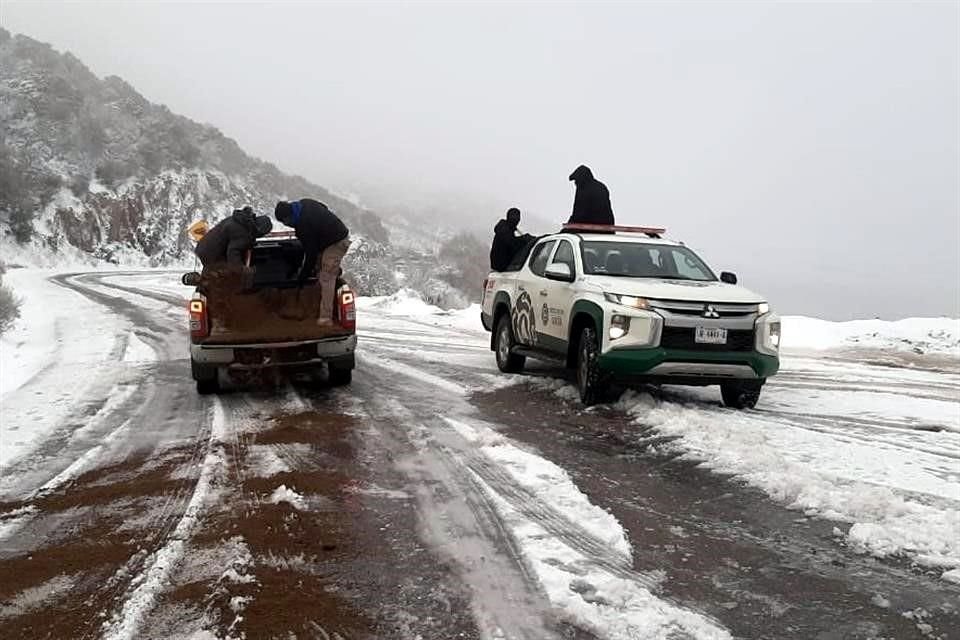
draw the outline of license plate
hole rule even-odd
[[[710,327],[696,327],[695,332],[695,342],[707,344],[727,344],[727,329]]]

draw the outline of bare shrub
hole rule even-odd
[[[2,279],[2,275],[0,275],[0,335],[9,330],[20,316],[20,309],[21,301],[13,292],[9,286],[3,284]],[[2,269],[2,263],[0,263],[0,269]]]

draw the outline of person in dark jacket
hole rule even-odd
[[[276,218],[288,226],[293,227],[304,251],[304,258],[296,279],[302,285],[315,271],[321,291],[321,302],[317,325],[333,324],[333,309],[336,284],[336,280],[340,272],[340,265],[350,246],[349,231],[345,224],[324,204],[315,200],[304,198],[293,202],[279,201],[275,209]]]
[[[195,251],[205,270],[221,265],[234,266],[244,266],[246,252],[253,247],[256,239],[269,233],[273,226],[268,216],[255,216],[250,206],[234,211],[232,215],[226,218],[207,231],[197,244]]]
[[[509,267],[515,255],[536,238],[528,234],[518,235],[517,230],[520,220],[521,214],[518,208],[512,208],[507,211],[506,218],[499,221],[494,227],[494,238],[490,252],[490,261],[491,269],[495,271],[504,271]]]
[[[568,178],[576,184],[576,190],[572,214],[568,223],[581,223],[611,225],[615,224],[608,189],[604,184],[595,179],[590,169],[581,164]]]

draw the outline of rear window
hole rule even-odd
[[[292,239],[285,239],[281,241],[258,242],[253,249],[251,259],[251,265],[254,269],[254,287],[271,287],[280,288],[296,286],[296,278],[303,259],[303,250],[298,240]]]
[[[706,264],[687,247],[655,244],[596,241],[587,241],[582,244],[584,270],[586,274],[622,277],[657,278],[702,281],[716,281],[716,277]]]

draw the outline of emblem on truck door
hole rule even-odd
[[[519,296],[513,309],[512,314],[514,336],[519,343],[530,346],[536,345],[537,341],[536,320],[536,315],[531,298],[527,292],[523,291]]]
[[[702,315],[705,318],[711,318],[713,319],[720,318],[720,314],[713,305],[705,305]]]

